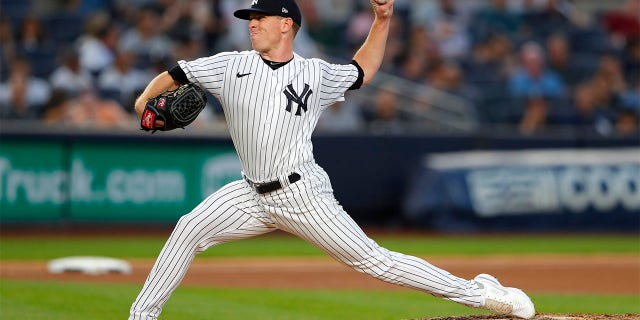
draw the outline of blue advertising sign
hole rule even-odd
[[[449,221],[452,226],[471,228],[485,226],[491,221],[499,221],[504,228],[557,227],[564,223],[572,223],[577,226],[607,227],[625,229],[640,227],[640,148],[599,150],[544,150],[472,152],[458,152],[429,155],[425,160],[419,180],[415,182],[405,202],[405,214],[412,219],[426,223]],[[509,218],[515,223],[510,225]]]

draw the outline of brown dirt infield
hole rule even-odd
[[[640,294],[640,256],[629,254],[624,255],[602,255],[558,256],[554,255],[534,256],[523,255],[514,257],[506,255],[474,257],[424,257],[431,263],[464,278],[472,278],[479,272],[489,273],[498,277],[505,285],[519,287],[528,292],[568,293],[633,294]],[[317,257],[295,258],[196,258],[182,284],[187,285],[250,288],[348,289],[387,290],[409,290],[404,288],[385,283],[356,272],[326,257]],[[5,278],[43,280],[142,283],[152,265],[153,260],[128,260],[133,268],[132,274],[85,275],[76,273],[56,274],[48,274],[45,261],[0,261],[0,277]]]

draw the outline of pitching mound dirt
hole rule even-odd
[[[617,314],[613,315],[607,314],[537,314],[532,320],[640,320],[640,315],[636,314]],[[415,319],[413,320],[486,320],[488,319],[493,320],[522,320],[519,318],[500,315],[473,315],[471,316],[443,317]]]

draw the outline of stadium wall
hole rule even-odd
[[[132,133],[108,134],[75,132],[53,133],[49,132],[31,133],[1,131],[0,137],[0,222],[4,225],[18,225],[26,223],[61,224],[104,223],[173,223],[207,195],[228,182],[240,178],[240,165],[229,137],[221,137],[157,134],[153,136]],[[553,157],[552,150],[563,151],[571,156],[571,150],[599,152],[603,154],[624,149],[640,157],[639,138],[615,138],[563,136],[552,135],[531,137],[485,133],[476,133],[471,135],[319,135],[314,137],[315,154],[318,161],[330,175],[336,196],[345,209],[359,222],[366,225],[400,225],[409,224],[426,228],[447,229],[427,218],[433,207],[418,215],[416,207],[408,204],[409,197],[428,197],[439,191],[425,187],[416,189],[416,180],[424,176],[425,170],[433,173],[433,168],[425,167],[425,157],[453,152],[530,150],[533,155]],[[618,219],[622,226],[613,222],[607,230],[628,229],[630,223],[637,225],[640,210],[634,207],[624,212],[618,206],[597,212],[594,218],[624,214],[631,219]],[[637,197],[640,183],[639,171],[640,163],[632,163],[626,191]],[[474,208],[467,205],[447,212],[441,204],[438,214],[473,215],[477,213]],[[459,172],[450,176],[445,172],[441,175],[455,183],[461,177]],[[482,220],[481,228],[491,228],[490,220]],[[615,171],[619,163],[615,161],[605,167]],[[525,172],[531,168],[524,164],[520,168]],[[574,159],[579,160],[581,156],[577,152]],[[540,213],[532,211],[530,215],[535,216]]]

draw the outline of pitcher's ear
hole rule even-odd
[[[285,17],[281,20],[283,20],[283,26],[286,26],[287,28],[288,29],[283,29],[283,33],[284,32],[288,30],[293,28],[293,25],[294,23],[292,19],[287,17]]]

